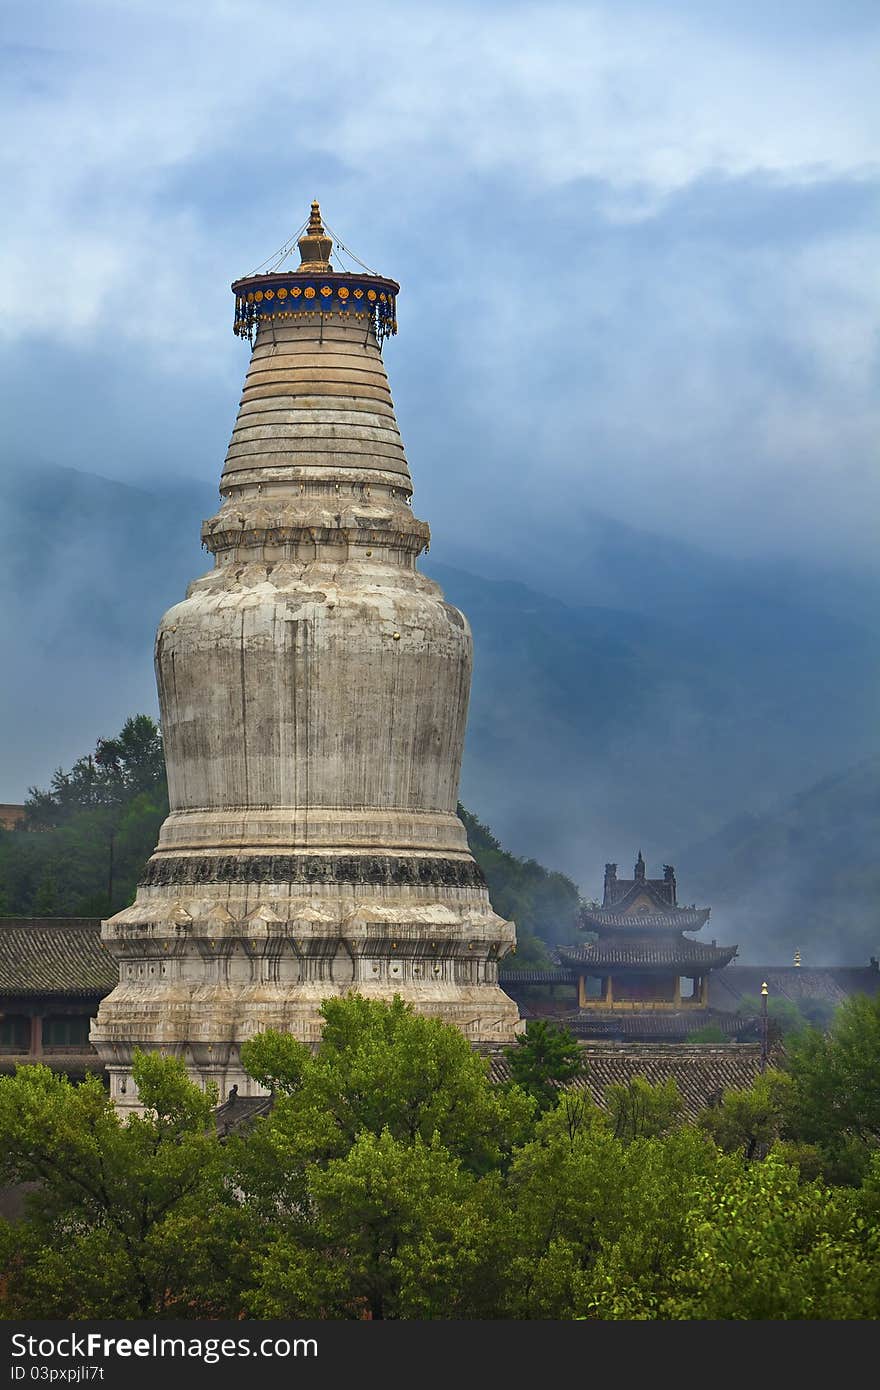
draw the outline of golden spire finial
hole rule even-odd
[[[333,241],[327,235],[322,222],[318,199],[312,201],[308,227],[304,234],[298,241],[301,258],[299,272],[326,273],[331,271],[330,256]]]

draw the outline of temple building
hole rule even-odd
[[[715,1021],[709,1006],[709,983],[711,972],[727,965],[737,954],[737,946],[721,947],[694,940],[688,933],[700,932],[709,919],[710,909],[679,906],[674,868],[665,865],[663,879],[647,879],[644,859],[639,851],[632,879],[618,879],[616,863],[606,864],[602,907],[582,909],[580,928],[596,938],[579,946],[558,948],[560,961],[576,982],[578,1019],[583,1032],[636,1034],[640,1036],[686,1034]]]
[[[93,919],[0,917],[0,1074],[13,1072],[18,1065],[38,1062],[77,1080],[90,1073],[101,1073],[102,1065],[89,1041],[90,1025],[102,999],[116,983],[118,972],[100,937],[99,924]]]
[[[251,275],[234,283],[234,332],[252,345],[250,365],[220,484],[222,504],[201,533],[215,564],[160,621],[156,663],[171,808],[133,905],[103,923],[103,939],[119,970],[118,984],[101,1005],[90,1037],[109,1070],[113,1098],[123,1108],[137,1107],[130,1066],[136,1046],[182,1057],[195,1080],[216,1080],[222,1101],[234,1083],[242,1095],[258,1089],[240,1066],[239,1044],[258,1031],[274,1027],[310,1043],[320,1037],[322,1000],[354,990],[372,998],[400,995],[421,1011],[455,1024],[475,1043],[509,1042],[521,1027],[516,1006],[498,986],[498,964],[514,946],[515,927],[495,914],[455,810],[473,661],[467,620],[416,567],[430,531],[411,509],[412,486],[380,349],[397,330],[398,283],[376,274],[339,272],[331,264],[332,243],[315,202],[299,245],[299,268]]]

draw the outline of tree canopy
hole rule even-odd
[[[156,722],[142,713],[127,720],[117,737],[99,740],[94,752],[77,760],[69,771],[56,770],[48,789],[31,788],[26,804],[25,827],[0,833],[0,913],[25,916],[104,916],[130,903],[169,807],[161,735]]]
[[[541,1019],[528,1020],[525,1032],[518,1037],[513,1047],[506,1050],[512,1082],[535,1099],[541,1111],[555,1105],[559,1086],[567,1084],[582,1076],[586,1070],[582,1051],[575,1037],[568,1029]]]
[[[5,1290],[2,1299],[7,1317],[132,1317],[217,1316],[243,1277],[237,1243],[244,1215],[229,1189],[212,1114],[216,1098],[188,1082],[181,1062],[138,1054],[132,1071],[147,1111],[123,1124],[99,1079],[91,1077],[78,1086],[40,1065],[19,1068],[15,1076],[0,1079],[0,1183],[34,1183],[23,1222],[0,1224],[0,1266]]]
[[[138,1055],[134,1069],[145,1113],[123,1123],[96,1079],[74,1086],[39,1065],[0,1080],[0,1182],[33,1184],[22,1221],[0,1223],[0,1312],[9,1317],[776,1319],[876,1318],[880,1312],[880,1154],[875,1123],[879,1006],[868,1000],[847,1007],[828,1041],[803,1048],[786,1077],[770,1071],[746,1092],[728,1092],[697,1126],[685,1121],[673,1085],[608,1087],[601,1108],[559,1074],[549,1100],[540,1076],[537,1099],[518,1084],[493,1085],[486,1063],[457,1031],[396,1001],[386,1004],[352,996],[324,1004],[324,1037],[314,1052],[283,1034],[259,1034],[242,1050],[247,1067],[274,1095],[270,1112],[222,1140],[213,1119],[214,1098],[189,1082],[179,1061]],[[842,1126],[862,1162],[831,1168]],[[548,1048],[532,1049],[546,1070]]]
[[[546,946],[577,939],[581,902],[577,886],[562,873],[547,870],[533,859],[521,859],[505,851],[491,830],[460,804],[457,810],[465,826],[470,848],[486,879],[493,908],[502,916],[517,923],[517,952],[511,963],[515,965],[538,965],[551,963]]]

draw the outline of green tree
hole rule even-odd
[[[247,1303],[258,1316],[481,1316],[490,1314],[501,1267],[499,1248],[505,1228],[500,1178],[518,1143],[527,1138],[535,1103],[516,1086],[504,1091],[490,1082],[487,1065],[458,1030],[416,1013],[398,997],[389,1003],[352,996],[323,1003],[324,1030],[316,1054],[271,1031],[248,1042],[242,1057],[254,1076],[276,1094],[272,1112],[228,1145],[238,1192],[272,1232]]]
[[[325,1027],[314,1059],[268,1032],[244,1053],[262,1081],[278,1093],[272,1113],[258,1128],[247,1155],[268,1182],[273,1169],[278,1177],[280,1198],[286,1190],[300,1202],[305,1165],[344,1156],[363,1132],[381,1135],[384,1131],[401,1143],[431,1143],[434,1136],[468,1168],[479,1173],[502,1165],[527,1132],[535,1103],[516,1086],[505,1091],[490,1082],[487,1063],[456,1028],[417,1013],[397,995],[390,1003],[369,1000],[357,995],[324,1001],[321,1010]],[[260,1154],[267,1151],[267,1164],[260,1170]]]
[[[685,1126],[665,1137],[624,1142],[614,1136],[604,1114],[590,1103],[573,1111],[564,1103],[573,1096],[569,1092],[555,1110],[546,1113],[537,1125],[536,1139],[518,1149],[507,1180],[512,1208],[512,1249],[507,1272],[505,1316],[554,1318],[651,1316],[646,1310],[652,1296],[656,1302],[681,1262],[687,1243],[687,1219],[697,1178],[719,1164],[718,1150],[694,1130]],[[632,1313],[635,1287],[640,1313]]]
[[[61,915],[104,916],[131,902],[168,808],[161,737],[156,723],[146,715],[129,718],[115,739],[100,740],[94,754],[78,759],[69,773],[58,769],[48,790],[32,789],[27,805],[27,827],[0,835],[0,891],[6,912],[26,916]]]
[[[43,1318],[211,1316],[236,1315],[250,1256],[242,1238],[247,1221],[225,1178],[225,1157],[217,1139],[212,1110],[216,1098],[188,1082],[181,1062],[136,1053],[133,1072],[146,1113],[122,1122],[99,1080],[91,1077],[78,1087],[42,1066],[29,1066],[0,1081],[0,1183],[37,1184],[26,1200],[26,1218],[15,1224],[0,1222],[0,1279],[6,1316]]]
[[[742,1164],[738,1171],[723,1171],[697,1185],[687,1223],[690,1237],[686,1254],[658,1310],[662,1318],[775,1320],[876,1318],[880,1312],[880,1242],[876,1225],[866,1220],[857,1192],[830,1189],[820,1182],[802,1183],[797,1170],[773,1152],[762,1163]]]
[[[537,1019],[528,1021],[525,1033],[518,1036],[513,1047],[505,1050],[505,1055],[509,1062],[512,1082],[535,1099],[541,1112],[556,1104],[560,1088],[584,1075],[586,1068],[583,1053],[574,1035],[567,1029],[544,1020]]]
[[[611,1084],[605,1089],[604,1098],[610,1126],[615,1137],[627,1143],[640,1138],[652,1138],[667,1134],[680,1123],[683,1109],[681,1094],[673,1077],[652,1085],[642,1076],[635,1076],[627,1084]]]
[[[254,1288],[248,1296],[248,1309],[258,1317],[424,1318],[490,1316],[498,1306],[501,1290],[504,1214],[497,1175],[478,1178],[434,1138],[430,1143],[394,1138],[386,1128],[379,1134],[362,1131],[343,1157],[309,1166],[306,1185],[310,1221],[291,1233],[281,1232],[261,1259]]]
[[[139,714],[128,718],[116,738],[99,739],[94,753],[79,758],[67,773],[60,768],[54,773],[47,791],[32,786],[25,804],[28,823],[31,828],[48,829],[63,823],[81,811],[122,805],[144,792],[154,796],[165,788],[165,768],[161,734],[155,721],[147,715]]]
[[[807,1030],[788,1043],[785,1064],[792,1080],[788,1122],[788,1137],[817,1146],[825,1156],[827,1174],[838,1182],[858,1182],[864,1176],[873,1153],[880,1147],[880,1021],[880,994],[873,997],[854,995],[838,1008],[830,1033]]]
[[[306,1077],[311,1061],[311,1053],[307,1047],[289,1034],[283,1034],[273,1030],[266,1030],[243,1042],[240,1053],[242,1065],[251,1077],[271,1093],[293,1094],[300,1089]]]
[[[727,1153],[741,1152],[747,1162],[765,1155],[783,1132],[786,1115],[786,1101],[791,1083],[787,1075],[775,1070],[771,1070],[756,1079],[750,1087],[743,1089],[726,1089],[719,1104],[702,1112],[697,1125],[710,1136],[719,1147]]]

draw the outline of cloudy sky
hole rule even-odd
[[[2,160],[7,221],[0,255],[4,457],[17,463],[35,457],[127,480],[216,479],[234,415],[247,350],[232,334],[231,279],[252,269],[297,229],[317,195],[329,224],[368,265],[401,280],[400,333],[385,353],[416,484],[416,510],[433,523],[436,550],[471,543],[514,556],[536,530],[547,541],[592,509],[737,555],[776,551],[860,567],[877,563],[880,416],[880,95],[880,6],[848,0],[603,0],[599,3],[384,3],[305,6],[270,0],[12,0],[3,7]]]

